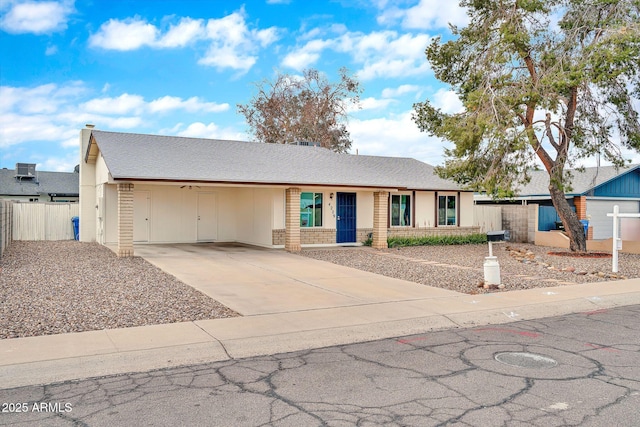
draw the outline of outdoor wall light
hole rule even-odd
[[[332,194],[331,192],[329,196],[331,200],[333,199],[334,195],[333,191]]]

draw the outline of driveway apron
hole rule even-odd
[[[245,316],[268,314],[415,300],[462,295],[452,291],[426,286],[303,257],[275,249],[268,249],[238,244],[203,243],[199,244],[176,244],[136,245],[135,252],[144,259],[187,284]]]

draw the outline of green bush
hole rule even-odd
[[[469,234],[471,235],[451,236],[435,236],[413,237],[390,237],[387,239],[388,247],[391,248],[409,246],[423,246],[446,245],[477,244],[487,243],[486,234]],[[362,243],[366,246],[372,246],[372,239],[369,238]]]

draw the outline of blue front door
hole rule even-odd
[[[351,243],[356,241],[356,193],[337,193],[337,234],[336,243]]]

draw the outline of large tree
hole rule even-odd
[[[587,250],[582,226],[566,199],[565,192],[570,189],[571,176],[568,166],[580,166],[580,160],[598,153],[618,167],[626,163],[620,148],[640,149],[639,101],[640,97],[640,0],[461,0],[460,5],[467,8],[470,21],[463,29],[452,27],[452,40],[435,39],[426,49],[426,55],[437,78],[451,86],[463,103],[463,111],[456,114],[446,114],[428,102],[415,104],[414,120],[421,130],[453,142],[453,148],[445,150],[446,162],[437,170],[441,175],[498,198],[511,197],[519,184],[529,182],[528,171],[541,162],[550,177],[549,189],[552,201],[568,233],[571,250]]]
[[[359,107],[359,99],[362,89],[357,79],[349,74],[347,68],[342,68],[338,71],[341,79],[337,82],[330,82],[325,75],[314,69],[303,70],[302,77],[279,73],[274,81],[265,80],[255,84],[258,91],[248,104],[237,104],[238,111],[244,116],[252,134],[258,142],[289,144],[301,141],[319,143],[323,147],[339,152],[347,152],[351,145],[351,140],[346,124],[350,105]]]

